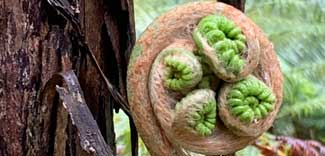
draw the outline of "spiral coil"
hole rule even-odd
[[[249,123],[265,117],[273,110],[274,105],[275,101],[275,97],[270,89],[265,84],[254,77],[251,76],[234,84],[229,92],[227,98],[228,103],[231,113],[240,119],[241,121]]]
[[[246,47],[246,37],[241,33],[241,29],[235,25],[232,21],[223,16],[210,15],[203,18],[199,23],[196,30],[193,33],[193,37],[195,41],[203,55],[205,54],[202,42],[207,42],[209,46],[213,48],[218,57],[222,62],[223,65],[227,70],[237,74],[242,70],[245,63],[245,61],[241,58],[241,54],[243,54],[243,51]],[[200,38],[205,38],[203,39]]]
[[[127,87],[130,106],[135,124],[144,142],[152,155],[156,156],[200,154],[209,155],[223,155],[232,153],[244,147],[256,139],[256,137],[268,129],[273,121],[281,103],[282,81],[281,72],[272,45],[260,31],[244,14],[232,7],[222,3],[212,2],[198,2],[181,6],[159,17],[147,29],[137,42],[131,56],[128,72]]]

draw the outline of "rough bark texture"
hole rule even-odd
[[[109,95],[105,86],[98,73],[86,54],[81,52],[70,23],[60,15],[43,0],[0,0],[0,7],[0,131],[0,156],[43,155],[59,155],[59,153],[54,154],[53,152],[63,150],[64,155],[75,155],[79,148],[76,144],[67,144],[62,147],[55,144],[55,139],[72,140],[78,139],[73,137],[76,132],[72,126],[71,121],[66,121],[67,115],[62,114],[62,108],[51,108],[41,103],[40,98],[40,92],[52,75],[65,68],[62,64],[62,56],[68,55],[74,70],[77,74],[82,88],[84,92],[86,101],[104,137],[114,152],[115,142],[115,135],[113,130],[112,113],[114,107],[118,107]],[[118,87],[122,95],[125,96],[125,83],[126,67],[129,54],[134,42],[133,0],[113,0],[109,1],[103,0],[94,1],[78,0],[69,0],[75,9],[75,16],[81,20],[81,30],[90,49],[93,52],[110,81]],[[58,132],[53,126],[60,127],[62,122],[68,122],[69,138],[62,136],[55,136]],[[243,1],[226,1],[235,6],[243,6]],[[134,126],[131,120],[132,136],[136,140],[137,136]],[[136,147],[132,152],[136,153]],[[135,141],[133,145],[137,146]]]
[[[52,95],[54,89],[59,93],[62,103],[56,106],[58,110],[56,113],[57,117],[57,122],[51,124],[56,124],[55,140],[54,149],[54,155],[60,156],[64,156],[68,151],[64,150],[72,144],[76,144],[81,150],[76,150],[75,155],[83,155],[87,156],[91,155],[104,156],[112,156],[113,154],[110,148],[108,148],[103,137],[102,136],[100,131],[85,102],[84,95],[81,89],[76,76],[73,71],[70,70],[63,73],[57,74],[52,77],[46,85],[44,90],[42,92],[42,103],[47,103],[48,105],[54,101],[57,96]],[[71,125],[76,131],[75,140],[70,139],[67,132],[71,130],[66,119],[69,114],[71,121]],[[62,87],[57,86],[62,84],[62,80],[64,83]]]
[[[53,151],[60,151],[67,155],[75,155],[80,148],[74,144],[69,144],[62,146],[54,145],[60,139],[73,140],[79,138],[73,138],[77,132],[73,127],[70,121],[66,121],[67,115],[60,119],[62,110],[56,106],[49,107],[40,101],[40,93],[49,79],[56,73],[67,67],[62,64],[63,59],[67,59],[71,62],[71,66],[77,74],[81,87],[84,92],[86,102],[99,126],[100,131],[112,149],[115,150],[115,135],[113,129],[112,115],[114,107],[118,107],[109,95],[105,85],[88,56],[81,52],[75,32],[70,23],[44,0],[0,0],[0,7],[0,131],[0,156],[45,155],[61,155]],[[95,1],[75,0],[63,1],[68,9],[75,8],[73,11],[75,18],[79,18],[81,22],[81,31],[90,50],[96,57],[100,65],[111,82],[118,87],[122,95],[125,96],[125,81],[127,58],[134,41],[133,0],[114,0],[110,1],[102,0]],[[53,123],[69,122],[68,126],[71,131],[67,131],[69,138],[57,136],[59,124]]]

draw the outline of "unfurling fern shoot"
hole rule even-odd
[[[270,118],[274,117],[274,112],[277,111],[276,105],[278,102],[276,98],[276,91],[274,94],[274,90],[270,88],[270,84],[268,80],[262,79],[261,80],[250,74],[249,76],[239,81],[232,83],[224,83],[219,92],[218,101],[218,113],[220,118],[227,127],[234,133],[239,136],[258,136],[265,131],[268,127],[264,127],[264,124],[271,121]]]
[[[217,106],[215,98],[215,92],[209,89],[198,89],[189,93],[176,104],[176,108],[175,121],[177,122],[177,120],[181,121],[185,121],[187,126],[198,134],[198,135],[203,136],[207,136],[212,134],[215,127],[216,119],[216,113]],[[178,118],[186,118],[184,119],[176,119]],[[179,124],[180,123],[175,123],[175,124]]]
[[[193,53],[181,48],[167,48],[161,52],[157,58],[157,61],[163,61],[159,59],[163,59],[165,66],[166,66],[165,71],[165,75],[164,84],[166,88],[176,91],[182,91],[190,89],[197,85],[202,78],[202,69],[201,65],[198,61]]]
[[[252,76],[249,77],[235,83],[231,88],[228,93],[227,97],[227,101],[229,108],[231,112],[234,116],[238,117],[239,120],[243,122],[250,123],[266,117],[274,108],[275,101],[275,97],[272,92],[270,88],[266,86],[263,82]]]
[[[154,156],[199,155],[227,155],[242,149],[270,127],[281,104],[282,78],[278,62],[272,45],[254,23],[240,11],[226,4],[213,1],[205,2],[191,3],[177,8],[157,18],[147,29],[138,40],[129,61],[127,82],[128,98],[132,116],[142,138]],[[251,76],[250,73],[262,78],[263,82]]]
[[[246,63],[245,59],[243,55],[247,48],[246,43],[246,37],[242,32],[241,28],[237,26],[234,22],[224,16],[210,15],[201,19],[193,33],[193,38],[195,42],[199,49],[200,54],[205,58],[211,67],[215,74],[226,81],[231,81],[238,80],[238,77],[241,77],[240,73],[243,71]],[[259,55],[258,51],[255,55]]]
[[[234,22],[233,22],[225,17],[221,16],[210,15],[202,19],[199,23],[197,28],[193,34],[195,40],[199,48],[203,50],[203,42],[207,42],[209,46],[213,48],[218,58],[222,63],[225,69],[236,74],[238,74],[243,68],[245,62],[240,56],[246,47],[246,37],[241,33],[241,29],[239,27],[235,26]]]

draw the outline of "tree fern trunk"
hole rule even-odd
[[[50,108],[40,101],[41,97],[41,91],[47,82],[54,74],[67,68],[63,62],[64,56],[68,56],[68,60],[77,75],[85,96],[86,102],[99,127],[101,133],[113,151],[115,151],[115,138],[112,113],[114,107],[119,107],[109,95],[108,91],[90,59],[85,53],[81,53],[80,47],[76,38],[76,31],[68,21],[45,1],[37,0],[22,1],[18,0],[0,0],[0,7],[0,152],[0,156],[47,155],[56,155],[55,136],[58,125],[55,121],[64,122],[64,120],[58,120],[61,114],[57,114],[59,108]],[[125,79],[127,59],[128,54],[134,43],[133,0],[95,1],[76,0],[66,1],[62,0],[65,7],[73,11],[75,17],[80,19],[82,32],[91,52],[95,55],[100,65],[112,83],[118,87],[120,92],[125,96]],[[62,149],[66,155],[77,155],[81,152],[77,144],[67,141],[66,149]],[[73,128],[72,123],[69,119],[67,125],[68,140],[74,140],[77,135]],[[60,103],[58,99],[55,103]]]
[[[219,0],[219,2],[223,2],[227,4],[231,5],[244,12],[245,10],[245,0]]]

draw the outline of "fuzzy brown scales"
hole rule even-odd
[[[178,7],[164,14],[155,20],[147,29],[137,42],[134,50],[131,56],[128,72],[127,83],[128,93],[128,97],[133,118],[136,126],[142,138],[152,155],[159,156],[192,155],[187,152],[189,150],[210,155],[216,155],[232,153],[244,147],[255,140],[257,137],[237,136],[228,129],[218,120],[217,126],[212,135],[207,137],[198,137],[194,135],[175,135],[172,130],[173,108],[176,102],[180,98],[180,94],[172,94],[163,88],[161,81],[153,82],[149,78],[151,67],[156,57],[162,50],[171,45],[176,44],[190,50],[195,47],[192,37],[192,31],[200,19],[205,16],[213,14],[220,14],[232,20],[242,28],[243,32],[249,31],[256,35],[254,38],[258,39],[261,50],[260,64],[252,65],[251,68],[257,67],[254,74],[268,84],[272,89],[277,98],[275,109],[265,121],[263,131],[270,127],[280,106],[282,95],[282,76],[277,58],[272,45],[256,25],[242,13],[236,9],[223,3],[209,2],[197,2]]]

